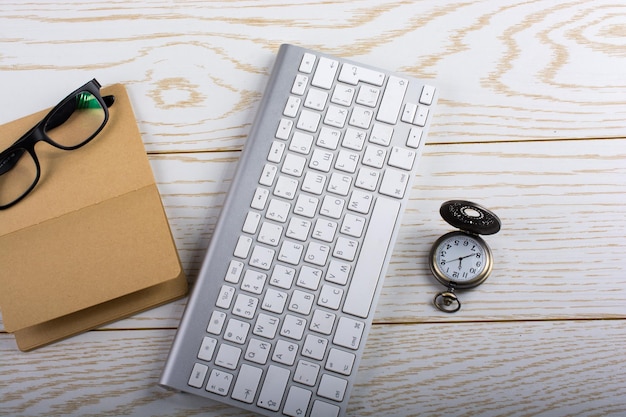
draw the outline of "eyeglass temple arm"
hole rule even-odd
[[[89,108],[93,101],[91,100],[84,100],[80,94],[75,100],[69,100],[55,112],[53,116],[48,121],[47,126],[49,129],[53,129],[66,122],[76,109],[82,109]],[[115,101],[115,97],[113,95],[103,96],[102,98],[107,108],[112,106]]]

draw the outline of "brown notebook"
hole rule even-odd
[[[187,283],[178,255],[127,93],[123,85],[118,84],[102,89],[102,95],[114,94],[116,98],[107,125],[93,141],[78,150],[64,151],[41,142],[35,148],[41,164],[41,178],[35,189],[23,200],[11,208],[0,211],[0,309],[6,331],[14,333],[19,349],[26,351],[125,317],[184,296],[187,291]],[[44,117],[46,110],[0,127],[0,149],[5,149]]]

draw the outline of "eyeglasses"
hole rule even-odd
[[[74,150],[87,144],[101,131],[108,121],[109,115],[108,107],[112,106],[115,100],[114,96],[101,97],[100,90],[101,86],[95,78],[70,94],[57,105],[38,123],[7,149],[0,153],[0,210],[6,209],[16,204],[34,189],[40,177],[40,164],[35,151],[35,145],[41,141],[63,150]]]

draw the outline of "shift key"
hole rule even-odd
[[[384,93],[376,119],[379,121],[392,124],[396,124],[408,85],[408,80],[394,76],[390,76]]]

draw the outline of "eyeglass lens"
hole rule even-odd
[[[80,145],[92,138],[105,121],[105,111],[100,102],[91,92],[81,92],[73,99],[68,101],[53,112],[44,127],[44,131],[53,142],[63,147],[75,147]]]
[[[0,160],[0,206],[4,206],[9,204],[18,199],[30,189],[37,179],[38,169],[34,159],[28,151],[24,149],[18,148]]]
[[[92,139],[105,122],[106,113],[100,102],[92,93],[83,91],[63,103],[51,113],[43,129],[52,144],[67,149],[77,148]],[[29,192],[38,180],[39,168],[33,156],[26,148],[16,148],[11,151],[0,156],[0,207],[10,205]]]

